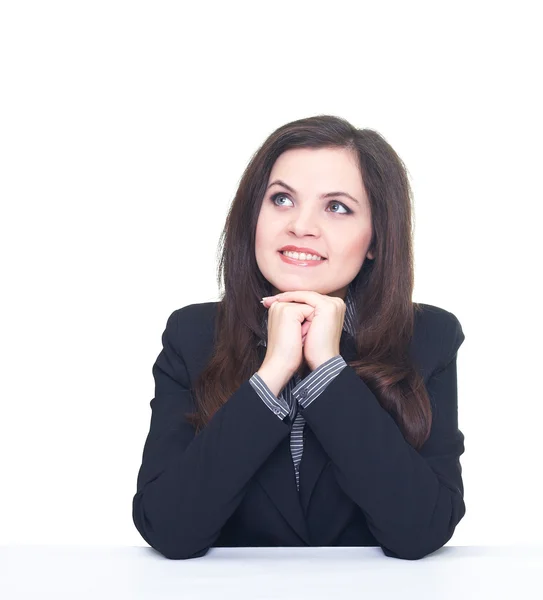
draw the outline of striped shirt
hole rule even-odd
[[[275,415],[282,420],[289,416],[292,425],[290,436],[290,445],[296,478],[297,487],[299,491],[299,467],[303,452],[305,420],[298,410],[298,404],[305,408],[311,404],[347,365],[340,353],[320,365],[303,379],[296,373],[289,381],[277,398],[271,391],[262,378],[255,372],[249,380],[252,386],[265,404]],[[354,337],[355,333],[354,323],[355,317],[354,300],[349,286],[345,299],[346,309],[343,327],[344,331]],[[267,310],[263,322],[263,331],[267,333]],[[266,346],[266,337],[260,340],[258,345]]]

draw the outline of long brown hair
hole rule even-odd
[[[391,414],[407,441],[418,450],[429,436],[431,425],[431,404],[422,378],[411,363],[408,350],[414,327],[414,311],[421,309],[412,299],[414,280],[412,194],[405,165],[395,151],[379,133],[370,129],[357,129],[344,119],[335,116],[319,115],[290,122],[274,131],[252,157],[244,172],[228,214],[219,244],[218,284],[222,295],[217,307],[213,355],[191,388],[197,412],[184,415],[198,433],[225,402],[260,366],[258,343],[265,309],[260,302],[261,298],[272,294],[271,284],[263,277],[257,265],[255,251],[255,232],[258,218],[272,166],[282,153],[291,148],[344,148],[357,153],[363,182],[370,202],[373,234],[370,246],[375,258],[365,260],[358,274],[350,284],[357,310],[356,342],[357,360],[347,362],[365,382],[377,398],[383,408]]]

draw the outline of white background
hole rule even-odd
[[[462,461],[467,511],[450,543],[454,545],[520,543],[542,539],[541,487],[541,296],[536,293],[540,277],[542,218],[541,22],[536,18],[538,2],[284,2],[171,2],[149,1],[27,2],[20,0],[0,4],[0,243],[2,252],[0,422],[0,543],[145,544],[132,523],[132,505],[154,390],[151,368],[160,350],[166,319],[179,306],[218,300],[216,276],[218,238],[243,170],[253,153],[273,130],[291,120],[318,114],[334,114],[380,132],[407,163],[415,197],[416,301],[442,306],[459,317],[466,339],[458,354],[459,420],[467,448]]]

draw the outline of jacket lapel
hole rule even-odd
[[[296,480],[290,446],[290,434],[282,441],[257,473],[255,478],[273,503],[296,533],[307,545],[311,545],[307,524],[303,513],[298,491],[296,487]],[[258,349],[261,365],[266,353],[266,347],[259,344]]]
[[[296,487],[296,481],[293,462],[290,450],[290,436],[288,436],[276,449],[256,475],[256,479],[279,511],[297,534],[308,545],[312,545],[310,538],[306,520],[303,512],[298,491]]]
[[[300,465],[300,499],[304,513],[306,515],[311,498],[313,492],[318,481],[324,470],[332,461],[325,452],[317,438],[307,423],[305,425],[305,433],[304,448]],[[356,349],[354,338],[344,332],[340,341],[340,354],[347,362],[356,358]],[[319,398],[315,398],[315,402],[318,402]]]
[[[290,447],[290,436],[286,437],[256,474],[256,479],[280,512],[293,529],[306,544],[312,545],[305,515],[314,489],[325,468],[331,461],[324,451],[313,432],[306,422],[304,434],[304,448],[300,468],[300,491],[297,490],[294,468]],[[344,332],[340,341],[340,353],[346,361],[351,360],[356,356],[354,340],[349,334]],[[265,353],[265,348],[260,345],[261,359],[263,360]]]

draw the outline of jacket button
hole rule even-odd
[[[279,413],[280,415],[281,410],[279,409],[281,408],[275,407],[273,410],[274,413],[278,415]]]
[[[307,388],[305,388],[300,391],[300,397],[304,399],[307,398],[308,394],[308,392]]]

